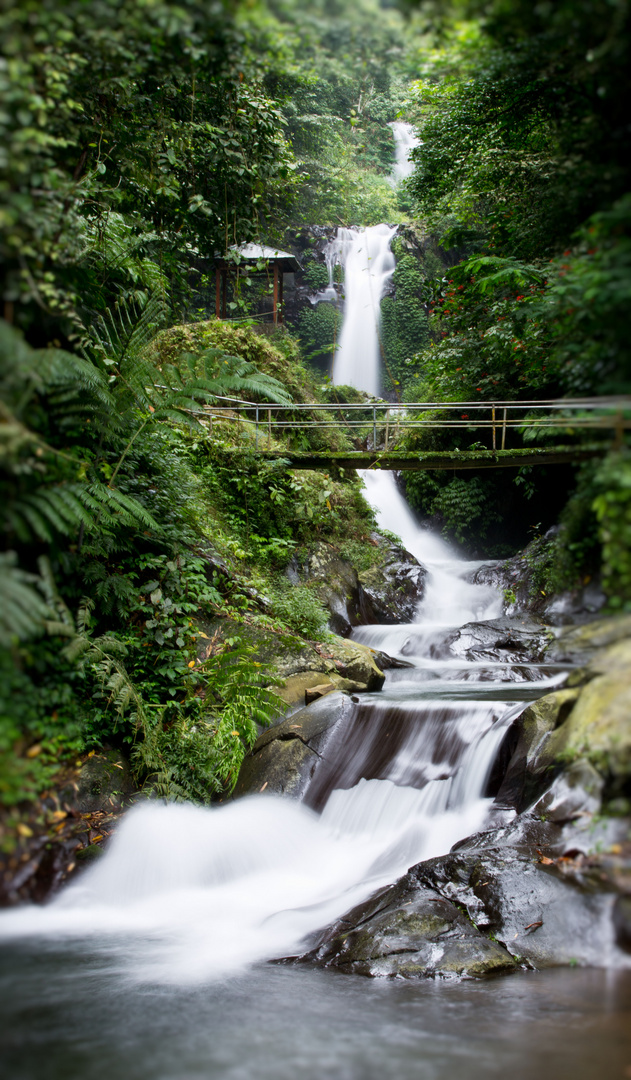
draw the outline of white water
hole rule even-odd
[[[395,145],[395,162],[393,166],[391,178],[392,185],[396,186],[400,181],[411,175],[414,170],[414,165],[409,156],[412,150],[421,143],[414,133],[413,128],[405,122],[396,121],[391,124]]]
[[[256,961],[297,951],[305,935],[329,923],[375,889],[396,879],[414,863],[446,851],[454,842],[482,825],[490,802],[480,797],[506,723],[492,725],[479,711],[476,736],[463,757],[463,767],[448,779],[429,781],[421,791],[386,780],[363,780],[349,791],[335,790],[321,817],[289,799],[255,796],[212,810],[180,805],[147,804],[128,812],[103,859],[47,908],[26,907],[0,915],[0,937],[6,939],[29,936],[84,937],[125,957],[128,976],[138,981],[192,983],[223,977]],[[405,747],[396,770],[405,771],[409,747]]]
[[[364,481],[366,498],[375,510],[378,525],[399,535],[404,546],[429,572],[424,599],[414,621],[428,629],[447,626],[459,626],[469,622],[497,618],[503,611],[501,598],[497,590],[490,587],[472,584],[464,579],[478,564],[465,561],[442,539],[419,525],[398,487],[393,472],[364,470],[359,473]],[[362,642],[388,651],[388,640],[401,632],[401,627],[381,628],[367,627],[354,635]]]
[[[380,302],[395,268],[395,261],[389,245],[397,227],[382,224],[362,230],[339,229],[337,239],[329,245],[325,254],[328,260],[337,259],[345,269],[344,283],[345,311],[339,346],[334,357],[332,377],[334,385],[350,385],[376,397],[380,389],[380,351],[379,336]]]

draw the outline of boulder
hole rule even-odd
[[[330,544],[320,542],[313,546],[307,558],[300,564],[296,558],[288,566],[287,575],[293,584],[311,582],[317,596],[330,613],[329,626],[333,632],[346,637],[355,626],[378,623],[393,624],[412,621],[424,593],[427,571],[414,557],[401,546],[375,532],[370,539],[375,549],[375,561],[369,568],[359,571]]]
[[[238,635],[254,646],[254,656],[261,664],[269,666],[270,674],[280,677],[281,683],[273,688],[290,709],[304,705],[306,691],[312,687],[330,683],[336,688],[351,693],[380,690],[386,677],[378,664],[381,654],[359,643],[341,638],[330,638],[321,644],[310,642],[294,634],[275,632],[266,627],[239,623],[227,618],[217,619],[203,627],[207,637],[201,639],[198,648],[198,656],[203,662],[214,643]]]
[[[599,966],[623,960],[623,950],[629,949],[629,893],[603,869],[603,856],[557,855],[565,840],[561,828],[526,815],[511,826],[476,835],[445,856],[419,863],[394,885],[381,890],[317,936],[310,949],[297,961],[335,968],[343,972],[375,976],[479,976],[514,970],[518,965],[539,968],[563,964]],[[627,874],[631,868],[631,859],[626,860]]]
[[[476,584],[491,586],[503,593],[506,613],[511,615],[530,614],[543,619],[551,626],[575,625],[592,619],[604,606],[606,599],[599,582],[588,578],[582,582],[577,581],[574,587],[552,593],[541,587],[541,583],[550,577],[550,567],[559,530],[554,526],[543,535],[531,541],[523,551],[508,559],[485,564],[473,572],[469,580]]]
[[[441,898],[435,890],[422,888],[409,874],[397,884],[379,892],[366,903],[359,905],[323,934],[313,949],[299,958],[300,962],[336,968],[345,973],[372,976],[394,976],[410,978],[425,976],[475,976],[513,970],[516,962],[502,946],[484,936],[454,904]]]
[[[619,654],[610,652],[608,661],[600,651],[619,642],[623,642],[623,652],[631,649],[631,615],[620,615],[596,620],[582,625],[562,628],[546,648],[546,659],[556,662],[576,664],[584,664],[598,655],[598,663],[611,663]]]
[[[352,707],[349,697],[337,691],[327,695],[263,732],[243,762],[233,797],[263,792],[297,798],[302,797],[310,781],[331,730],[338,724]]]
[[[536,619],[524,616],[518,619],[503,617],[483,622],[468,623],[443,635],[431,649],[431,655],[437,659],[456,656],[468,661],[499,661],[519,664],[538,663],[543,660],[552,635],[548,627]]]
[[[360,592],[360,612],[364,623],[394,624],[405,623],[413,621],[420,602],[424,595],[427,571],[404,547],[374,533],[371,539],[381,548],[382,562],[358,573]]]

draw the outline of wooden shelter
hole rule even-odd
[[[249,276],[262,275],[268,276],[271,270],[273,277],[273,304],[271,312],[275,325],[282,321],[283,285],[283,277],[285,273],[292,273],[301,268],[297,258],[290,253],[263,245],[248,243],[229,249],[240,256],[242,262],[238,263],[224,258],[215,259],[216,275],[216,317],[222,319],[226,319],[228,274],[241,265],[264,261],[267,265],[267,270],[250,272]]]

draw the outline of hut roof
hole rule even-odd
[[[279,264],[279,268],[284,272],[293,272],[300,269],[300,265],[296,257],[290,253],[264,245],[248,243],[231,247],[231,252],[236,252],[247,262],[253,262],[261,260]],[[233,265],[223,258],[216,259],[216,264],[222,266]]]

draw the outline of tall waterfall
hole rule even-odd
[[[341,229],[326,253],[329,265],[335,257],[344,268],[345,314],[338,348],[333,362],[333,384],[338,385],[350,385],[376,396],[380,389],[380,346],[379,337],[380,303],[395,268],[395,261],[389,245],[397,228],[381,224],[363,230]]]
[[[414,163],[410,159],[410,153],[420,143],[411,126],[404,122],[396,121],[391,124],[395,145],[395,161],[391,176],[391,181],[394,187],[402,180],[411,175],[414,170]]]

